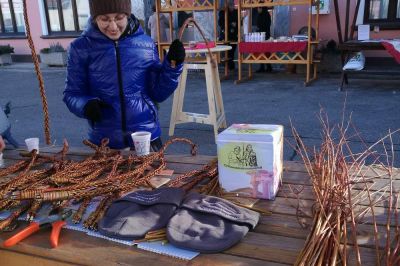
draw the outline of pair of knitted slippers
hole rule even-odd
[[[116,201],[112,204],[99,224],[99,229],[101,233],[109,237],[127,240],[143,239],[147,232],[167,228],[167,240],[175,246],[204,253],[220,252],[229,248],[238,242],[252,229],[257,225],[259,218],[259,213],[235,205],[228,201],[217,197],[207,196],[196,193],[191,193],[185,196],[185,192],[178,188],[162,188],[152,191],[138,191],[131,193]]]

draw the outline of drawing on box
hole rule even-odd
[[[255,153],[251,144],[247,144],[244,154],[244,156],[243,161],[244,159],[245,166],[253,166],[251,167],[257,166],[257,158],[256,153]]]
[[[245,149],[243,144],[242,148],[239,145],[235,146],[228,156],[228,165],[232,167],[257,167],[257,156],[251,144],[247,144]]]
[[[237,166],[235,167],[243,166],[243,158],[241,154],[241,150],[240,146],[235,146],[233,150],[233,151],[230,152],[228,156],[228,164],[231,166]]]

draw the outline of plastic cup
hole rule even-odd
[[[136,153],[136,155],[141,156],[146,155],[150,153],[150,147],[151,133],[146,131],[140,131],[136,132],[131,134],[131,135],[134,145]]]
[[[38,150],[37,151],[38,154],[39,152],[39,138],[27,138],[26,140],[25,138],[26,147],[27,145],[27,150],[30,152],[34,149]]]

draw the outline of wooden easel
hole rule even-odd
[[[190,122],[213,125],[214,129],[214,135],[217,136],[219,128],[227,128],[222,96],[218,67],[212,59],[213,54],[206,53],[206,63],[188,63],[184,64],[182,75],[181,75],[178,87],[174,94],[171,116],[169,131],[169,136],[173,136],[175,127],[178,124]],[[205,73],[209,111],[209,114],[204,114],[185,112],[183,110],[183,105],[187,79],[188,69],[203,69]],[[231,49],[231,46],[219,46],[210,49],[211,51],[219,52]],[[204,51],[200,50],[186,51],[186,54],[191,53],[200,53],[208,51],[205,48]]]

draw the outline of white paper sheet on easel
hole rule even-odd
[[[358,40],[362,41],[363,40],[369,40],[370,38],[370,25],[364,24],[362,25],[358,25]]]

